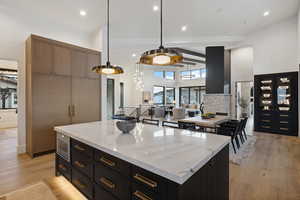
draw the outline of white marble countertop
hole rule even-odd
[[[179,184],[183,184],[187,180],[230,142],[230,138],[225,136],[216,135],[177,129],[153,126],[139,123],[135,129],[129,134],[122,134],[115,125],[115,121],[102,121],[64,126],[54,127],[56,131],[89,145],[95,148],[117,157],[135,165],[173,181]]]

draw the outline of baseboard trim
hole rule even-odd
[[[17,152],[18,154],[22,154],[26,153],[26,145],[20,145],[18,146],[17,147]]]

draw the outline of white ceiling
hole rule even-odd
[[[166,34],[168,38],[175,38],[179,41],[183,41],[189,38],[197,39],[199,38],[216,36],[221,37],[239,37],[268,25],[292,16],[296,15],[299,8],[299,4],[300,0],[183,0],[164,0],[165,17],[164,22]],[[106,4],[106,0],[0,0],[0,12],[4,13],[25,23],[29,21],[35,21],[53,26],[53,28],[62,26],[76,32],[90,33],[94,31],[105,24]],[[159,37],[159,12],[152,12],[153,5],[158,4],[158,0],[111,0],[112,34],[114,38],[133,38],[146,39]],[[83,17],[78,14],[81,8],[87,11],[87,16]],[[267,17],[262,17],[264,10],[270,10],[271,14]],[[180,31],[182,25],[187,25],[189,29],[185,32]]]

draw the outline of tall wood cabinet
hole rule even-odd
[[[287,135],[294,136],[298,136],[298,72],[291,72],[287,73],[270,74],[260,75],[256,75],[254,84],[255,90],[255,104],[254,125],[255,131],[274,133]]]
[[[100,56],[100,52],[48,39],[35,35],[31,35],[26,42],[26,136],[26,140],[27,151],[32,157],[54,151],[56,147],[56,136],[53,130],[53,126],[65,125],[75,123],[81,123],[101,120],[101,100],[100,96],[101,92],[101,77],[91,71],[92,67],[101,63]]]

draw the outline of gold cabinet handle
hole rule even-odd
[[[63,170],[66,171],[67,169],[64,165],[60,164],[59,163],[58,167]]]
[[[75,105],[72,105],[72,112],[71,110],[72,113],[73,118],[75,115]]]
[[[75,144],[74,148],[80,151],[85,151],[85,148],[80,147],[82,146],[76,145]]]
[[[271,122],[271,120],[262,120],[262,122]]]
[[[288,121],[280,121],[281,124],[288,124]]]
[[[286,128],[280,128],[280,130],[288,131],[290,129]]]
[[[82,168],[86,167],[85,166],[85,165],[78,161],[75,161],[74,164],[79,167]]]
[[[101,157],[100,160],[101,162],[109,166],[114,167],[116,165],[115,162],[114,162],[110,160],[105,158],[106,157]]]
[[[100,182],[106,186],[111,189],[115,189],[115,184],[111,181],[105,178],[106,177],[101,177],[100,180]]]
[[[143,193],[137,190],[138,191],[136,191],[132,194],[142,200],[151,200],[153,199],[149,197]]]
[[[157,187],[157,183],[154,181],[153,181],[150,179],[139,174],[137,174],[134,176],[134,180],[135,179],[153,188]]]
[[[68,113],[69,117],[72,117],[71,105],[68,105]]]
[[[86,187],[86,185],[82,184],[79,180],[74,180],[73,183],[78,187],[81,189],[87,188]]]
[[[281,114],[280,117],[289,117],[289,115],[285,115]]]
[[[272,127],[268,126],[262,126],[262,128],[267,128],[268,129]]]

